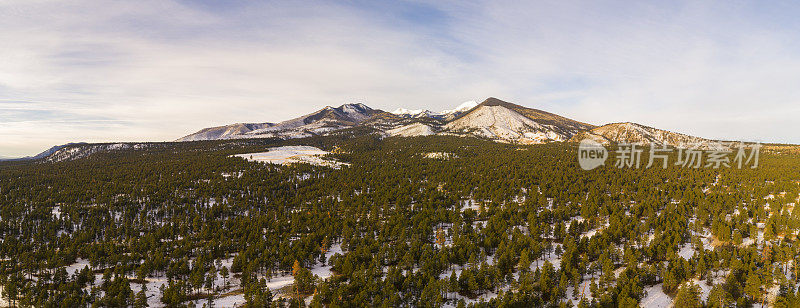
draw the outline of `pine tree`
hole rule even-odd
[[[674,303],[675,307],[696,308],[702,307],[700,295],[700,288],[696,284],[690,283],[685,284],[681,285],[675,298]]]
[[[755,271],[751,271],[747,276],[744,291],[751,299],[756,300],[760,299],[762,294],[761,289],[761,285],[762,285],[759,274]]]
[[[142,284],[142,286],[141,290],[137,293],[136,298],[134,303],[134,307],[139,308],[141,308],[148,307],[147,296],[146,294],[147,288],[146,284]]]
[[[517,266],[519,270],[524,271],[528,271],[530,270],[531,262],[529,257],[530,253],[527,249],[524,249],[521,254],[520,259]]]

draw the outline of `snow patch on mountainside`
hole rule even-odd
[[[297,123],[291,123],[285,126],[276,126],[252,131],[242,135],[236,137],[238,138],[270,137],[287,138],[300,138],[342,129],[353,126],[351,125],[342,124],[331,120],[324,119],[322,120],[305,125],[297,125]]]
[[[590,139],[602,144],[607,145],[613,143],[628,143],[642,145],[656,144],[660,146],[664,144],[684,148],[694,148],[718,150],[725,150],[731,147],[722,143],[711,140],[665,130],[658,129],[635,123],[627,122],[623,123],[617,123],[607,124],[575,135],[570,141],[575,142],[579,142],[584,139]]]
[[[207,128],[203,129],[196,133],[178,139],[177,141],[193,141],[204,140],[227,139],[233,136],[241,135],[254,130],[266,128],[275,125],[271,123],[238,123],[236,124]]]
[[[427,125],[420,123],[411,124],[388,130],[386,132],[387,135],[392,136],[410,137],[415,136],[425,136],[432,135],[436,133],[433,128]]]
[[[131,149],[145,149],[153,147],[155,144],[145,143],[116,143],[112,144],[80,144],[63,147],[45,158],[45,161],[50,162],[56,162],[67,161],[84,158],[99,152],[106,152]]]
[[[346,104],[339,107],[339,110],[345,114],[348,118],[357,122],[361,122],[369,118],[372,114],[373,109],[372,109],[364,104],[359,102],[360,103]]]
[[[391,112],[392,113],[397,115],[406,116],[410,116],[415,117],[421,114],[426,113],[432,113],[428,110],[422,109],[416,109],[412,110],[404,108],[399,108]]]
[[[463,113],[475,108],[479,104],[475,101],[468,101],[458,105],[455,109],[444,110],[440,112],[435,112],[425,109],[414,109],[398,108],[390,113],[406,118],[420,118],[427,117],[442,120],[451,120]]]
[[[562,141],[568,139],[568,137],[560,133],[553,127],[547,124],[541,124],[517,112],[502,106],[480,106],[464,116],[444,126],[448,130],[457,133],[468,133],[488,138],[522,142],[523,143],[542,143],[548,141]]]
[[[513,139],[522,137],[522,133],[518,132],[532,128],[538,128],[539,124],[521,115],[506,108],[498,106],[483,106],[460,119],[446,125],[447,128],[457,130],[461,129],[482,128],[487,128],[479,132],[487,137],[497,137]]]

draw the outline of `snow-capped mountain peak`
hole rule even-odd
[[[540,143],[554,141],[566,141],[578,132],[593,128],[593,126],[539,110],[521,106],[490,97],[480,104],[472,107],[466,103],[459,106],[463,109],[470,108],[445,125],[444,128],[447,132],[455,134],[466,134],[479,136],[497,140],[524,143]]]
[[[346,105],[353,106],[363,110],[364,109],[372,109],[363,103],[361,102],[355,102],[357,103],[345,104]]]
[[[403,108],[398,108],[391,112],[392,113],[397,115],[401,115],[416,116],[429,111],[424,109],[412,109],[414,110]]]
[[[471,100],[473,101],[467,101],[459,105],[455,108],[451,110],[445,110],[440,113],[444,114],[450,114],[464,112],[469,110],[475,107],[479,104],[477,101]]]
[[[374,114],[376,111],[362,103],[351,103],[349,104],[345,104],[339,107],[333,109],[339,109],[343,113],[356,122],[360,122],[368,118]]]
[[[451,120],[457,117],[457,116],[474,108],[479,104],[475,101],[467,101],[452,109],[444,110],[440,112],[435,112],[425,109],[416,109],[398,108],[390,113],[406,118],[420,118],[427,117],[447,121]]]
[[[324,134],[329,132],[353,127],[382,111],[373,109],[362,103],[349,103],[337,107],[327,106],[322,109],[307,115],[277,123],[246,123],[229,125],[204,129],[196,133],[178,139],[178,141],[213,140],[218,139],[255,138],[296,138]]]

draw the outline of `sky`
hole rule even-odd
[[[388,111],[398,108],[442,110],[452,108],[465,101],[494,97],[596,125],[627,121],[707,138],[769,142],[800,143],[800,7],[797,1],[533,1],[523,5],[515,1],[422,1],[400,2],[378,1],[174,1],[170,0],[80,1],[4,0],[0,6],[0,157],[17,157],[36,154],[52,146],[69,142],[170,141],[206,127],[242,122],[278,122],[323,108],[357,101]]]

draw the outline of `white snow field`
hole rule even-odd
[[[251,153],[232,155],[235,157],[239,157],[247,160],[252,161],[276,164],[288,165],[296,163],[308,163],[313,165],[324,166],[335,168],[340,168],[350,164],[338,162],[320,157],[329,153],[318,148],[310,146],[283,146],[279,147],[271,148],[266,152]]]

